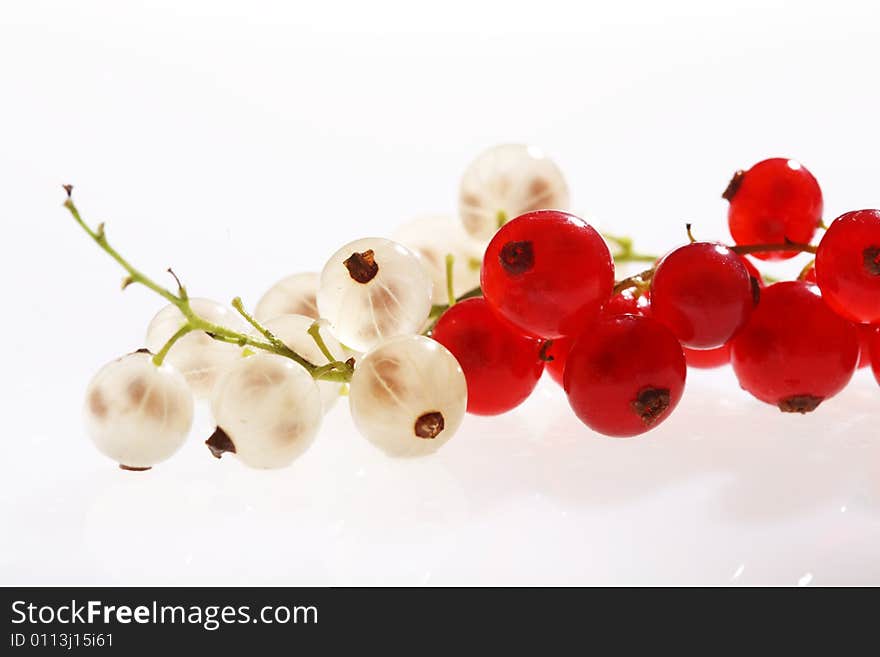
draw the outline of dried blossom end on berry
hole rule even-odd
[[[352,279],[359,283],[365,284],[371,281],[375,277],[379,270],[378,262],[376,264],[373,250],[368,250],[361,253],[355,252],[347,259],[343,263],[348,270]]]
[[[796,413],[805,414],[813,411],[820,405],[824,398],[811,395],[794,395],[781,400],[778,405],[780,411],[788,413]]]
[[[205,443],[215,458],[220,459],[224,453],[236,453],[236,449],[234,443],[225,431],[218,426],[214,432]]]
[[[442,413],[436,411],[432,411],[421,415],[416,421],[414,427],[414,432],[417,437],[425,439],[433,439],[437,437],[444,428],[445,422]]]
[[[499,255],[499,260],[504,269],[512,275],[520,275],[532,269],[534,265],[534,250],[531,241],[512,241],[505,244],[502,248]]]
[[[640,390],[635,400],[630,403],[633,410],[642,420],[646,426],[652,426],[669,406],[671,397],[669,388],[645,388]]]
[[[880,276],[880,246],[874,245],[864,249],[863,254],[864,267],[869,274],[873,276]]]

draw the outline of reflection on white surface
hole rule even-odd
[[[29,484],[33,493],[24,500],[4,500],[9,540],[3,546],[0,574],[3,583],[248,584],[501,584],[768,583],[789,585],[880,583],[880,567],[875,556],[880,545],[880,449],[869,413],[876,407],[876,384],[863,371],[845,393],[809,417],[785,415],[738,392],[726,371],[693,374],[681,408],[659,429],[642,438],[614,440],[590,433],[571,415],[562,392],[549,380],[542,381],[536,395],[517,411],[497,418],[468,417],[463,431],[433,457],[414,461],[389,460],[355,433],[343,402],[333,409],[313,449],[286,471],[254,472],[229,459],[215,461],[196,437],[209,434],[210,424],[203,412],[199,429],[178,458],[148,473],[123,473],[94,453],[79,435],[48,455],[44,481]]]

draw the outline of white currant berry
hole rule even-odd
[[[217,341],[201,331],[194,331],[175,342],[165,359],[183,374],[196,396],[202,398],[208,397],[219,375],[229,366],[241,358],[242,349],[238,345]],[[145,346],[156,354],[163,346],[186,321],[177,307],[169,304],[157,313],[148,326]],[[195,298],[189,300],[193,311],[207,321],[241,332],[246,332],[249,328],[232,308],[208,299]]]
[[[303,367],[289,359],[271,354],[261,353],[244,358],[225,371],[216,384],[212,397],[212,411],[218,430],[205,442],[218,459],[224,452],[232,452],[249,467],[264,469],[280,468],[289,464],[311,445],[322,419],[321,395],[313,378]]]
[[[84,413],[88,434],[101,452],[118,463],[123,469],[138,470],[147,469],[173,455],[185,441],[192,424],[194,403],[192,394],[183,376],[168,363],[158,367],[152,363],[152,354],[142,351],[126,355],[105,365],[94,377],[87,387]]]
[[[393,236],[394,240],[413,250],[422,260],[432,277],[433,285],[432,303],[437,304],[444,304],[448,303],[446,261],[447,254],[453,256],[453,290],[456,297],[478,286],[483,252],[482,245],[465,233],[460,222],[455,221],[446,216],[424,216],[409,222],[398,229]]]
[[[323,365],[329,362],[308,331],[315,320],[303,315],[287,314],[274,317],[262,325],[288,347],[315,365]],[[318,380],[317,384],[320,391],[323,411],[325,413],[334,405],[340,396],[344,384],[331,381]],[[346,360],[348,355],[325,325],[319,333],[334,360]]]
[[[350,408],[355,425],[366,438],[391,456],[417,456],[434,452],[456,432],[465,414],[467,403],[467,386],[462,370],[454,356],[438,342],[422,336],[411,335],[397,337],[383,342],[366,354],[357,364],[350,385]]]
[[[466,169],[461,182],[459,202],[460,217],[467,233],[480,240],[490,240],[503,221],[512,219],[526,212],[542,209],[567,210],[569,203],[569,190],[560,169],[537,148],[516,144],[506,144],[493,147],[480,154]]]
[[[318,314],[316,297],[320,279],[320,274],[313,272],[305,272],[291,275],[280,280],[266,291],[255,306],[254,313],[255,319],[262,323],[280,315],[295,314],[317,319]]]
[[[318,294],[318,306],[321,316],[329,321],[334,335],[348,347],[361,351],[366,351],[384,339],[394,336],[419,332],[430,313],[433,283],[430,275],[418,257],[406,247],[390,240],[379,238],[364,238],[345,245],[332,256],[323,269]]]

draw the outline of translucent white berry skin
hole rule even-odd
[[[308,332],[315,319],[302,315],[289,314],[274,317],[262,325],[270,331],[288,347],[315,365],[323,365],[329,362]],[[320,391],[323,411],[325,414],[336,402],[340,396],[343,384],[337,382],[318,380],[317,384]],[[335,360],[346,360],[348,356],[340,344],[331,333],[327,327],[323,327],[320,332],[322,339]]]
[[[316,382],[306,370],[292,360],[271,354],[256,354],[242,359],[224,372],[216,384],[212,398],[212,412],[217,425],[226,435],[234,447],[235,456],[248,466],[260,469],[273,469],[287,466],[309,447],[320,425],[322,417],[321,397]]]
[[[480,240],[488,241],[499,228],[499,212],[503,212],[507,221],[527,212],[542,209],[567,210],[569,205],[569,193],[567,184],[559,168],[537,148],[516,144],[506,144],[493,147],[483,152],[468,166],[461,181],[459,203],[459,210],[462,223],[467,233]]]
[[[280,280],[267,290],[257,303],[254,310],[254,316],[261,324],[279,315],[293,314],[302,315],[315,319],[319,317],[316,298],[320,279],[320,274],[313,272],[306,272],[291,275]]]
[[[457,360],[445,347],[427,337],[412,335],[389,339],[369,352],[358,362],[350,386],[350,406],[353,419],[360,433],[389,455],[397,457],[420,456],[434,452],[456,432],[465,414],[467,403],[467,388],[465,378]]]
[[[446,255],[451,254],[454,258],[453,271],[453,292],[458,296],[478,286],[484,246],[466,234],[460,223],[447,216],[425,216],[413,220],[400,227],[393,236],[394,240],[413,250],[421,259],[431,275],[433,283],[432,304],[443,304],[448,303],[446,265]]]
[[[188,334],[173,345],[166,358],[186,379],[197,398],[207,398],[220,374],[230,365],[241,358],[242,349],[236,345],[217,341],[199,330]],[[176,306],[169,304],[157,313],[148,326],[145,346],[156,354],[184,323],[185,319]],[[233,309],[217,302],[202,298],[190,299],[191,306],[195,313],[208,321],[245,333],[249,328]]]
[[[366,351],[384,339],[399,335],[416,333],[421,329],[430,312],[433,286],[431,277],[419,258],[413,252],[402,245],[387,239],[377,238],[364,238],[345,245],[330,258],[322,271],[318,297],[319,315],[328,320],[334,335],[346,346],[359,351]],[[362,258],[360,269],[356,267],[355,258]],[[370,260],[376,265],[374,270],[370,265]]]
[[[108,363],[96,374],[87,387],[84,414],[88,434],[101,452],[127,469],[146,469],[169,458],[182,446],[192,425],[194,403],[192,394],[183,376],[170,365],[155,366],[149,353],[135,352]]]

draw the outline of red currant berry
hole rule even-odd
[[[812,239],[822,217],[823,201],[821,190],[816,180],[808,170],[796,161],[783,158],[771,158],[758,163],[746,172],[740,171],[735,174],[723,196],[730,202],[728,220],[732,237],[737,244],[784,244],[787,239],[794,242],[807,243]],[[794,256],[797,252],[774,252],[755,254],[757,258],[768,260],[786,259]]]
[[[868,349],[873,373],[878,383],[880,383],[880,327],[877,327],[870,340]]]
[[[546,354],[549,359],[546,365],[546,370],[554,381],[561,386],[563,385],[565,364],[573,342],[571,338],[562,337],[552,340],[552,343],[548,349]]]
[[[432,331],[432,337],[443,345],[456,357],[464,373],[468,389],[467,412],[480,415],[493,415],[505,412],[517,406],[529,396],[540,377],[544,367],[543,361],[539,358],[540,342],[534,337],[523,335],[510,324],[495,314],[483,298],[472,298],[455,304],[442,315]]]
[[[878,328],[867,324],[854,323],[859,333],[860,347],[860,355],[857,368],[863,368],[869,365],[871,361],[869,350],[870,335]],[[810,266],[801,277],[803,281],[815,284],[817,279],[815,266]]]
[[[721,244],[704,242],[697,242],[677,248],[662,259],[653,276],[651,286],[651,298],[652,316],[668,327],[684,346],[694,349],[711,349],[724,345],[746,321],[757,300],[759,289],[752,279],[740,256]]]
[[[760,272],[754,264],[745,256],[740,256],[740,257],[750,276],[754,280],[756,285],[760,288],[766,287],[766,284]]]
[[[613,264],[607,246],[601,236],[591,227],[574,215],[554,210],[540,210],[519,216],[503,226],[492,239],[485,252],[481,276],[482,289],[486,299],[496,312],[526,332],[545,338],[557,338],[576,332],[594,318],[610,296],[614,282]]]
[[[669,416],[681,398],[686,378],[686,363],[680,344],[667,328],[653,319],[634,315],[607,316],[603,315],[575,342],[568,355],[564,375],[564,385],[571,407],[584,424],[599,433],[621,437],[637,435],[655,427]]]
[[[688,367],[700,369],[710,369],[720,367],[730,363],[730,342],[714,349],[702,350],[695,350],[684,347],[683,350]]]
[[[645,316],[650,316],[650,300],[648,291],[641,292],[633,288],[628,288],[611,297],[602,309],[601,315],[608,316],[623,314],[631,314]],[[550,359],[546,364],[546,368],[552,379],[563,386],[564,369],[567,356],[573,342],[571,338],[564,337],[553,340],[546,354]]]
[[[635,288],[627,288],[612,296],[602,308],[601,313],[609,316],[621,314],[632,314],[644,316],[650,316],[651,310],[650,292],[648,290],[640,291]]]
[[[733,340],[731,346],[731,363],[741,386],[758,399],[777,406],[783,411],[805,413],[813,410],[823,401],[833,396],[845,387],[854,372],[859,354],[858,335],[854,325],[831,311],[823,301],[818,287],[803,281],[788,281],[772,285],[764,290],[760,303],[753,312],[749,321]]]
[[[880,331],[880,326],[869,325],[865,324],[857,324],[860,344],[860,356],[857,368],[860,369],[876,363],[876,360],[872,355],[871,351],[873,342]]]
[[[817,281],[825,301],[834,311],[852,321],[863,323],[880,323],[880,210],[862,210],[847,213],[832,222],[821,241],[816,254],[815,268]]]

